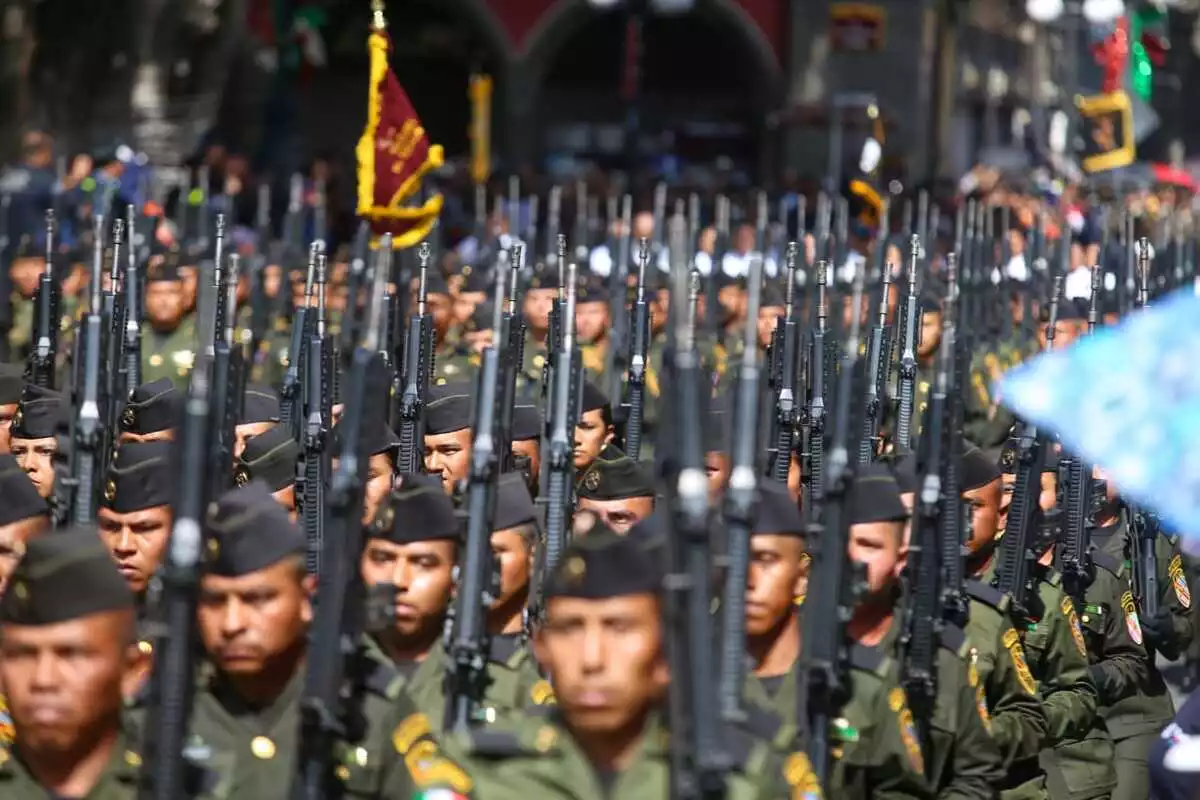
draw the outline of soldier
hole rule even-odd
[[[312,618],[313,578],[305,573],[303,537],[262,483],[256,481],[221,496],[207,518],[208,534],[214,542],[211,560],[201,583],[197,626],[213,670],[198,688],[191,721],[190,740],[197,752],[208,754],[202,765],[219,773],[215,797],[280,797],[295,775],[308,626]],[[470,779],[442,755],[429,733],[429,725],[404,697],[398,677],[381,664],[375,664],[363,683],[361,711],[365,722],[365,735],[352,746],[340,745],[338,773],[346,796],[361,798],[410,797],[420,790],[439,788],[464,793],[470,791]],[[420,751],[422,760],[406,765],[405,755]],[[441,777],[432,787],[427,776]]]
[[[480,352],[484,346],[491,344],[494,304],[488,299],[474,307],[472,315],[466,321],[460,334],[452,340],[448,339],[444,353],[435,359],[435,370],[432,382],[435,385],[443,385],[450,382],[460,382],[470,377],[472,373],[481,363]]]
[[[912,728],[901,733],[912,760],[924,759],[926,777],[939,798],[990,798],[1003,778],[999,750],[987,730],[986,712],[979,704],[977,675],[968,670],[966,647],[943,632],[937,656],[937,684],[939,692],[929,725],[928,752],[924,754]],[[855,478],[849,497],[851,521],[849,548],[850,558],[865,567],[867,588],[848,626],[849,636],[860,645],[878,650],[881,655],[891,657],[898,649],[901,625],[896,622],[898,579],[904,565],[903,535],[908,514],[891,471],[881,464],[871,464]],[[907,708],[903,694],[888,702]]]
[[[536,399],[548,353],[549,315],[558,294],[559,282],[555,268],[545,267],[534,273],[522,299],[522,311],[526,324],[526,337],[523,349],[523,362],[518,370],[517,385],[518,397],[527,401]]]
[[[598,458],[614,459],[624,454],[612,443],[615,435],[612,411],[608,399],[600,389],[586,380],[583,385],[581,409],[574,435],[573,459],[578,481],[583,479],[592,463]]]
[[[396,473],[396,460],[400,442],[392,430],[382,418],[368,417],[362,423],[362,440],[369,443],[369,457],[364,488],[364,509],[362,520],[364,526],[372,520],[379,505],[393,487]],[[335,425],[332,432],[333,453],[339,452],[341,430],[340,425]],[[336,470],[337,459],[334,458],[332,463]]]
[[[1169,722],[1176,712],[1169,691],[1155,663],[1154,653],[1161,653],[1168,661],[1179,658],[1191,642],[1191,594],[1184,571],[1177,536],[1160,533],[1153,542],[1158,566],[1158,615],[1148,618],[1139,617],[1132,593],[1123,593],[1120,602],[1128,633],[1135,644],[1144,647],[1147,655],[1137,692],[1114,698],[1103,706],[1102,712],[1115,743],[1118,785],[1112,800],[1130,800],[1147,797],[1149,789],[1148,753],[1159,731]],[[1130,528],[1128,512],[1120,506],[1117,486],[1097,467],[1096,476],[1104,480],[1105,492],[1096,514],[1092,540],[1095,549],[1116,563],[1129,564],[1135,534]]]
[[[262,384],[249,384],[245,390],[242,411],[234,430],[235,436],[233,454],[236,459],[244,451],[248,439],[261,435],[276,427],[280,420],[280,404],[278,396],[274,390]]]
[[[758,505],[750,545],[750,560],[746,593],[746,644],[752,667],[744,693],[749,702],[780,714],[786,723],[795,727],[798,708],[797,668],[801,639],[801,604],[807,588],[809,560],[805,551],[805,524],[785,485],[767,480],[759,485]],[[921,771],[916,767],[900,734],[903,728],[896,711],[886,707],[886,698],[894,684],[887,682],[887,659],[873,658],[868,648],[855,648],[851,655],[851,697],[840,713],[846,722],[838,728],[841,753],[827,788],[830,796],[841,798],[923,798],[932,796]]]
[[[453,350],[453,343],[447,339],[453,322],[451,294],[445,279],[439,270],[432,269],[427,272],[426,287],[426,309],[431,316],[434,339],[432,345],[435,362],[450,356]],[[416,308],[415,294],[410,303],[410,308]],[[412,289],[416,289],[415,281]]]
[[[740,357],[743,340],[742,330],[748,322],[746,318],[748,300],[745,274],[735,276],[719,271],[715,277],[718,287],[719,314],[717,318],[718,326],[718,340],[713,347],[713,370],[719,379],[723,377],[732,362]]]
[[[447,495],[453,494],[458,482],[467,476],[472,438],[471,423],[471,411],[473,392],[470,386],[462,382],[431,387],[425,409],[424,464],[426,473],[439,477]]]
[[[655,489],[653,479],[647,468],[620,453],[616,458],[610,459],[600,456],[593,462],[577,487],[577,509],[592,512],[607,527],[622,535],[627,533],[635,524],[649,516],[653,512],[655,503]]]
[[[461,268],[462,281],[452,300],[452,321],[451,338],[456,333],[455,329],[464,329],[477,307],[487,301],[493,288],[493,280],[489,279],[488,270],[476,268],[468,264]]]
[[[287,511],[292,522],[296,523],[297,515],[295,488],[297,462],[300,453],[298,444],[287,429],[281,426],[274,426],[263,433],[249,438],[245,443],[244,448],[236,459],[234,479],[237,486],[243,486],[254,480],[262,481],[271,492],[276,501]]]
[[[611,345],[609,335],[612,325],[609,287],[602,280],[592,279],[581,282],[576,297],[576,331],[580,345],[580,353],[587,381],[599,386],[607,385],[608,352]]]
[[[177,254],[171,253],[159,260],[152,259],[146,274],[145,297],[145,318],[142,329],[142,381],[152,382],[160,378],[168,378],[180,391],[184,390],[195,356],[196,337],[195,318],[186,308],[184,287],[177,264]]]
[[[0,596],[3,596],[8,580],[28,547],[28,542],[51,530],[50,508],[44,499],[40,497],[28,476],[18,465],[12,455],[0,454],[0,496],[5,499],[0,505]]]
[[[21,467],[30,477],[41,496],[47,500],[54,495],[56,484],[55,462],[59,449],[58,433],[63,422],[64,404],[62,396],[57,393],[28,383],[22,391],[22,396],[10,428],[10,451]]]
[[[9,267],[9,274],[13,289],[10,302],[12,307],[12,326],[8,333],[9,357],[15,360],[24,360],[28,356],[33,333],[34,307],[33,299],[36,293],[41,275],[45,268],[44,253],[29,236],[23,236],[18,243]]]
[[[539,480],[541,459],[540,452],[541,420],[536,406],[524,404],[514,406],[511,444],[516,468],[525,474],[528,487],[531,493],[536,495]]]
[[[651,800],[669,797],[669,735],[660,711],[670,678],[665,649],[660,596],[663,578],[654,560],[638,541],[599,528],[569,545],[547,585],[545,622],[536,633],[535,647],[539,663],[546,667],[559,703],[538,713],[502,720],[484,729],[471,731],[453,742],[466,753],[479,798],[553,797],[574,798],[636,797]],[[728,727],[725,739],[732,762],[726,781],[726,797],[735,798],[822,797],[804,754],[795,754],[785,762],[771,746],[738,728]]]
[[[25,381],[23,365],[14,363],[0,363],[0,454],[10,453],[10,430],[13,417],[16,412]]]
[[[183,407],[183,398],[169,379],[162,378],[135,388],[120,417],[118,444],[138,442],[163,441],[174,441],[175,429],[179,422]]]
[[[168,442],[127,443],[120,448],[106,476],[98,518],[100,536],[131,591],[144,603],[152,580],[163,558],[173,521],[172,504],[175,492],[174,476],[172,472],[172,444]]]
[[[134,600],[93,532],[85,530],[71,530],[33,539],[12,577],[13,589],[0,600],[0,675],[16,735],[16,743],[0,752],[0,796],[13,800],[78,797],[132,800],[138,796],[138,771],[142,761],[134,746],[134,737],[121,725],[124,699],[133,695],[149,663],[134,643]]]

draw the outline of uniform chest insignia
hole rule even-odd
[[[1190,609],[1191,601],[1190,589],[1184,571],[1181,556],[1177,554],[1171,559],[1168,570],[1168,573],[1172,580],[1172,584],[1177,598],[1184,609]]]
[[[1064,596],[1061,604],[1061,608],[1067,620],[1073,639],[1078,651],[1083,657],[1087,658],[1087,648],[1080,621],[1075,609],[1073,602],[1070,598]]]
[[[158,353],[152,353],[149,357],[149,364],[153,367],[160,367],[164,363],[164,359],[162,355]]]
[[[973,689],[979,685],[979,677],[977,664],[978,652],[977,648],[971,648],[970,657],[968,664],[968,683]]]
[[[534,366],[539,369],[543,367],[545,363],[545,358],[541,353],[533,355],[532,362]]]
[[[531,700],[537,705],[556,704],[556,696],[549,682],[543,679],[538,681],[531,687],[530,692]]]
[[[1009,653],[1015,667],[1018,680],[1022,688],[1029,694],[1034,696],[1037,692],[1037,685],[1028,666],[1018,633],[1011,628],[1002,636],[1002,643]]]
[[[459,370],[458,366],[451,362],[444,364],[444,372],[448,375],[452,375],[456,374]]]
[[[1125,616],[1126,626],[1131,639],[1138,645],[1143,644],[1143,637],[1135,601],[1131,591],[1126,591],[1121,598],[1121,605]]]
[[[913,715],[906,702],[906,696],[903,690],[897,687],[890,691],[888,697],[889,708],[896,713],[899,732],[909,760],[910,766],[916,774],[924,775],[924,759],[915,728]]]
[[[270,738],[263,736],[258,736],[251,740],[250,748],[253,755],[260,760],[269,760],[274,758],[277,749],[275,744]]]
[[[178,366],[183,368],[190,369],[194,363],[194,352],[190,350],[181,350],[173,352],[172,357],[173,362]]]

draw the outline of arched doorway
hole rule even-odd
[[[680,16],[644,16],[636,162],[639,169],[668,173],[712,165],[724,158],[752,176],[759,166],[762,132],[768,114],[778,108],[783,92],[783,77],[773,50],[755,24],[730,0],[698,0],[693,11]],[[622,168],[628,164],[624,138],[628,105],[626,47],[628,10],[598,12],[584,0],[569,0],[538,30],[526,54],[527,76],[536,93],[534,115],[541,133],[542,160],[552,168],[573,157],[607,168]]]

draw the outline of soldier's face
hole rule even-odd
[[[144,592],[152,576],[160,563],[166,547],[173,519],[170,507],[163,505],[126,513],[118,513],[107,507],[101,507],[98,511],[99,535],[131,590],[136,594]]]
[[[918,348],[918,357],[923,358],[929,358],[936,352],[941,342],[942,330],[942,314],[938,312],[922,313],[921,320],[920,342]]]
[[[784,308],[776,306],[767,306],[759,309],[759,313],[757,321],[757,334],[759,347],[764,350],[768,347],[777,325],[777,321],[784,316]]]
[[[378,538],[370,538],[364,551],[360,568],[366,585],[390,584],[395,587],[393,634],[404,639],[425,641],[442,629],[442,622],[453,594],[453,569],[456,562],[456,544],[449,540],[424,541],[401,544]]]
[[[367,524],[373,519],[378,508],[383,499],[392,488],[394,472],[391,457],[386,453],[379,453],[371,456],[368,463],[367,479],[364,488],[364,512],[362,520],[363,524]]]
[[[746,292],[739,286],[735,284],[730,284],[718,288],[718,301],[722,311],[721,323],[727,323],[732,320],[739,319],[745,314],[745,306],[747,301]]]
[[[535,655],[550,677],[559,708],[572,728],[595,735],[631,729],[661,698],[669,681],[669,671],[662,645],[659,601],[651,594],[636,594],[598,600],[564,597],[553,598],[546,604],[546,620],[535,636]]]
[[[485,292],[461,292],[453,299],[453,318],[456,323],[461,325],[466,323],[480,303],[484,302],[488,298]]]
[[[0,453],[9,453],[11,449],[10,442],[10,435],[12,419],[15,414],[18,407],[17,403],[6,404],[0,405]]]
[[[1079,337],[1080,325],[1074,320],[1057,320],[1055,326],[1054,349],[1062,349],[1073,343]],[[1039,343],[1042,349],[1046,348],[1047,340],[1046,335],[1047,325],[1040,325],[1037,332]]]
[[[225,674],[233,676],[252,676],[276,671],[285,682],[301,656],[305,631],[312,617],[311,593],[314,579],[305,575],[302,559],[293,557],[285,559],[262,570],[235,577],[206,574],[202,580],[198,610],[198,624],[204,646],[215,666]]]
[[[471,429],[465,428],[460,430],[439,434],[426,434],[424,438],[425,453],[424,458],[426,474],[437,474],[442,482],[444,491],[448,494],[452,494],[456,482],[466,478],[469,466],[471,439]]]
[[[594,342],[602,338],[610,326],[610,318],[608,304],[601,302],[588,302],[576,306],[576,330],[580,341],[587,343]]]
[[[547,331],[549,324],[549,315],[557,295],[557,289],[530,289],[525,294],[522,305],[523,311],[528,327],[535,331]]]
[[[24,554],[27,542],[50,529],[49,516],[39,515],[39,516],[17,521],[0,527],[0,597],[3,596],[9,578]]]
[[[129,611],[108,611],[54,624],[33,626],[5,624],[0,639],[0,676],[11,717],[23,751],[57,763],[76,763],[80,753],[90,752],[98,735],[118,728],[124,698],[134,696],[147,660],[133,644],[133,614]]]
[[[252,438],[268,432],[279,423],[268,421],[235,425],[235,439],[233,445],[233,455],[235,459],[241,456],[245,450],[247,441]]]
[[[781,633],[781,624],[793,616],[795,599],[805,593],[807,582],[803,542],[799,537],[773,534],[755,534],[750,540],[750,562],[747,577],[746,602],[746,633],[749,638],[773,637]]]
[[[577,505],[578,509],[592,512],[602,522],[618,534],[624,535],[638,522],[648,517],[653,512],[654,502],[653,497],[634,497],[614,500],[598,500],[591,498],[579,498]]]
[[[512,441],[512,448],[514,456],[528,458],[530,479],[533,486],[537,486],[540,470],[540,444],[537,439]]]
[[[520,527],[516,527],[493,532],[490,539],[493,554],[499,565],[500,571],[500,595],[492,605],[493,610],[511,610],[515,613],[523,607],[527,596],[532,565],[532,548],[528,545]]]
[[[852,560],[864,566],[867,574],[868,600],[880,601],[888,597],[906,562],[906,551],[902,545],[904,522],[885,521],[852,525],[850,532],[849,555]]]
[[[613,426],[605,423],[603,409],[594,409],[580,415],[579,422],[575,428],[574,447],[574,463],[577,469],[581,469],[592,463],[603,449],[605,445],[612,441],[615,434]]]
[[[706,451],[705,460],[705,467],[707,478],[710,503],[715,503],[722,497],[725,484],[728,479],[731,467],[730,457],[722,451]]]
[[[269,264],[264,267],[263,278],[263,286],[264,292],[268,297],[273,298],[278,297],[283,277],[283,271],[281,266],[277,264]]]
[[[52,437],[35,439],[26,439],[14,438],[10,439],[11,452],[20,467],[29,475],[39,494],[43,499],[51,497],[55,482],[53,460],[58,448],[57,438]]]
[[[167,327],[175,324],[182,318],[185,312],[185,292],[182,283],[174,281],[154,281],[146,283],[145,300],[145,312],[147,320],[155,327]]]
[[[993,543],[998,522],[1001,499],[1003,494],[1001,478],[982,486],[963,493],[962,498],[969,505],[971,524],[970,538],[967,543],[968,552],[972,555],[978,554]]]
[[[13,261],[9,271],[14,286],[23,297],[32,297],[37,289],[39,278],[44,269],[44,262],[42,258],[18,258]]]

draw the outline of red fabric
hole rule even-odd
[[[1173,167],[1168,164],[1152,164],[1152,169],[1155,180],[1160,183],[1174,185],[1194,192],[1196,188],[1196,182],[1187,171]]]
[[[380,116],[375,132],[375,167],[374,206],[387,208],[401,198],[397,196],[405,182],[423,166],[429,153],[430,143],[416,111],[390,66],[380,84]],[[417,187],[408,187],[406,194],[411,194]]]

